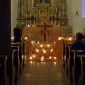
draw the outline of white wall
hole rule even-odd
[[[11,36],[14,36],[13,30],[15,26],[16,28],[17,22],[16,18],[17,16],[17,10],[16,12],[17,8],[16,9],[17,5],[17,0],[11,0]]]
[[[82,0],[68,0],[68,4],[69,14],[69,25],[73,26],[73,34],[74,36],[77,32],[81,32],[84,33],[85,23],[85,18],[82,18]],[[78,11],[78,14],[76,14],[76,11]]]

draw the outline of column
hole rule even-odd
[[[11,44],[10,46],[11,42],[11,1],[9,0],[0,0],[0,12],[1,10],[0,17],[0,55],[9,55],[11,51],[10,52],[11,48]]]

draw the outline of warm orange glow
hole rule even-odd
[[[50,44],[48,44],[47,47],[50,47]]]
[[[43,50],[43,53],[46,53],[46,50]]]
[[[57,57],[54,57],[54,59],[57,59]]]
[[[36,50],[37,54],[39,51],[37,48]]]
[[[43,47],[42,43],[40,46],[41,47]]]
[[[42,56],[41,59],[41,61],[44,61],[44,56]]]
[[[49,58],[50,59],[52,59],[51,55]]]
[[[37,43],[39,44],[41,42],[38,41]]]
[[[56,43],[55,40],[54,43]]]
[[[26,59],[26,54],[25,56],[25,61]]]
[[[51,52],[53,52],[53,49],[51,49]]]
[[[27,26],[30,27],[30,25]]]
[[[31,61],[33,59],[31,55],[30,58]]]
[[[31,44],[34,44],[34,42],[31,42]]]
[[[55,65],[58,63],[54,62],[54,66]]]
[[[70,38],[67,40],[71,41],[72,39],[72,37],[68,37]]]
[[[36,41],[31,41],[31,44],[34,44],[35,42]]]
[[[37,55],[33,55],[33,58],[37,57],[35,56]]]
[[[60,25],[57,25],[57,27],[60,27]]]
[[[27,37],[25,37],[25,40],[27,40]]]
[[[14,37],[11,37],[11,40],[14,40]]]
[[[59,37],[58,36],[58,40],[61,40],[63,38]]]

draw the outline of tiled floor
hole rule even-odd
[[[18,83],[18,85],[69,85],[68,81],[63,70],[61,63],[61,61],[55,62],[50,62],[52,61],[46,62],[41,62],[27,61],[27,63],[22,74],[20,79]]]

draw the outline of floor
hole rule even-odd
[[[69,83],[67,79],[63,69],[62,66],[62,61],[54,62],[51,61],[47,62],[38,62],[32,61],[28,61],[27,60],[26,65],[20,79],[18,83],[18,85],[69,85]]]

